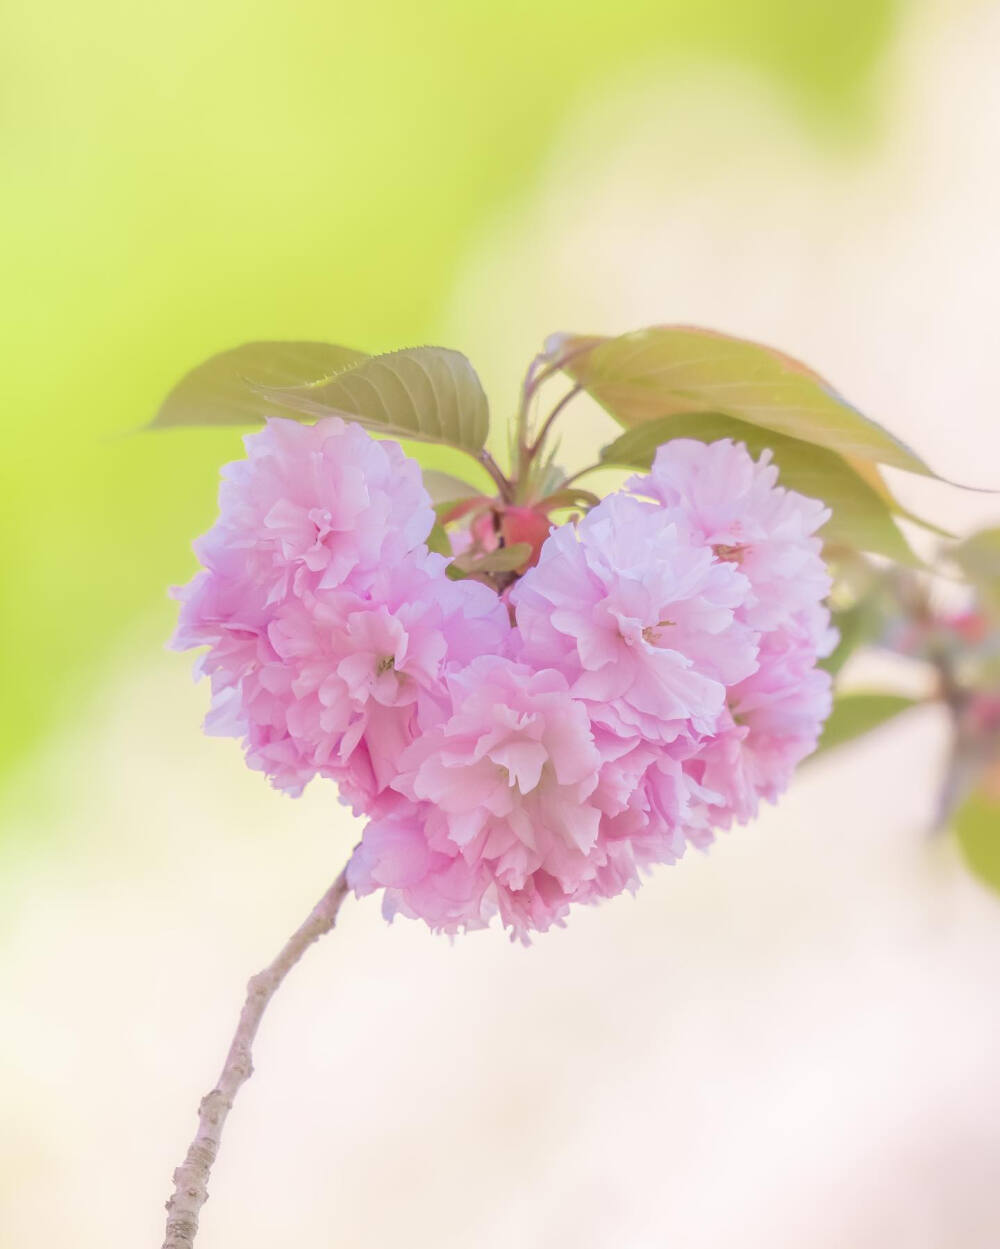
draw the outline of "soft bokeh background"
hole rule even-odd
[[[164,588],[191,573],[190,539],[211,520],[218,464],[239,451],[236,433],[135,435],[172,381],[207,354],[250,338],[317,337],[375,350],[430,340],[465,349],[482,371],[501,422],[525,364],[551,329],[614,331],[675,319],[756,336],[802,356],[954,478],[986,486],[1000,478],[996,372],[1000,302],[1000,5],[973,0],[677,0],[516,4],[188,0],[165,6],[8,0],[0,12],[0,281],[4,342],[0,835],[0,1242],[26,1249],[160,1243],[161,1202],[230,1035],[246,975],[266,961],[344,861],[359,831],[322,787],[292,803],[243,770],[237,747],[198,734],[206,693],[188,682],[188,660],[162,652],[173,616]],[[1000,1240],[1000,903],[967,876],[950,845],[925,838],[946,726],[917,712],[865,745],[808,768],[783,806],[713,849],[522,950],[489,933],[450,945],[405,922],[386,929],[373,902],[347,907],[340,929],[295,972],[263,1028],[255,1076],[232,1117],[199,1244],[342,1246],[747,1249],[992,1249]],[[996,499],[900,480],[903,498],[959,530],[999,515]],[[564,449],[567,463],[582,462],[601,419],[583,410]]]

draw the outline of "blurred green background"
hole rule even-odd
[[[750,66],[778,86],[789,109],[820,143],[863,142],[877,121],[869,88],[899,13],[889,0],[629,0],[490,4],[456,0],[379,0],[362,4],[184,0],[170,5],[8,1],[0,10],[0,234],[6,436],[0,470],[3,501],[0,791],[14,766],[53,726],[73,723],[124,631],[146,616],[151,640],[167,636],[173,615],[164,590],[191,572],[190,539],[210,522],[218,465],[238,450],[236,433],[133,435],[178,376],[210,353],[253,338],[319,338],[377,351],[440,338],[441,313],[468,249],[494,213],[528,193],[568,114],[622,76],[702,62]]]

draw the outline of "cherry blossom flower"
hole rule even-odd
[[[772,629],[787,621],[794,613],[826,597],[831,582],[821,555],[821,541],[812,535],[831,517],[823,503],[777,485],[778,471],[767,449],[755,463],[744,445],[725,439],[707,445],[690,439],[675,439],[658,448],[650,474],[630,478],[625,488],[658,501],[674,521],[687,528],[721,560],[734,563],[749,581],[751,590],[738,616],[757,630]]]
[[[452,703],[452,713],[433,729],[420,735],[401,756],[395,788],[413,801],[425,803],[427,839],[431,848],[460,852],[468,863],[488,861],[493,880],[504,895],[521,891],[536,872],[545,871],[568,893],[588,871],[587,857],[596,842],[601,812],[588,800],[597,785],[599,760],[585,707],[572,697],[565,677],[553,669],[537,670],[508,658],[485,655],[445,678]]]
[[[828,516],[822,505],[779,487],[767,454],[756,465],[742,446],[678,441],[659,449],[651,472],[595,506],[578,522],[551,529],[546,516],[519,505],[493,503],[474,542],[484,551],[525,537],[538,562],[493,585],[450,577],[448,560],[426,548],[433,512],[416,467],[394,443],[376,441],[356,426],[332,417],[313,426],[277,420],[247,439],[248,459],[224,470],[219,521],[195,546],[205,568],[183,590],[175,648],[207,647],[196,668],[213,685],[207,731],[242,738],[248,763],[293,796],[317,775],[335,781],[341,800],[368,821],[349,868],[349,884],[359,894],[382,890],[384,914],[409,916],[449,933],[486,926],[495,916],[520,939],[564,921],[571,907],[637,888],[643,873],[711,842],[715,829],[752,818],[761,800],[774,800],[816,740],[830,703],[830,680],[815,665],[836,641],[823,600],[829,584],[814,532]]]
[[[394,442],[375,440],[356,424],[332,416],[313,425],[278,418],[268,421],[263,430],[246,436],[247,458],[223,466],[219,498],[220,516],[216,525],[194,545],[196,553],[207,570],[219,569],[264,592],[267,603],[279,601],[290,593],[341,585],[352,574],[372,573],[380,564],[421,547],[435,518],[417,466]]]
[[[684,765],[690,774],[716,795],[705,803],[707,822],[696,839],[702,846],[712,839],[711,827],[729,828],[734,821],[744,823],[756,816],[761,799],[774,802],[787,786],[796,766],[814,750],[822,727],[830,711],[832,699],[830,676],[816,666],[817,654],[806,629],[796,632],[790,629],[773,631],[762,639],[760,669],[728,692],[728,715],[718,734]]]
[[[735,616],[751,591],[747,579],[733,564],[717,560],[710,549],[696,541],[661,508],[618,493],[605,499],[575,527],[564,526],[554,531],[543,546],[539,563],[518,582],[509,596],[523,640],[522,656],[530,663],[559,667],[568,677],[574,696],[604,709],[624,734],[638,733],[650,740],[669,743],[682,733],[710,734],[724,708],[726,686],[744,678],[756,669],[756,634]]]

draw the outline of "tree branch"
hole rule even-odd
[[[198,1129],[183,1162],[173,1173],[174,1192],[166,1204],[168,1214],[163,1249],[192,1249],[197,1232],[200,1211],[208,1197],[207,1188],[210,1172],[218,1151],[223,1128],[237,1092],[253,1072],[252,1046],[266,1008],[288,973],[310,946],[334,927],[340,907],[348,891],[345,868],[340,874],[271,964],[249,981],[246,998],[235,1034],[217,1084],[200,1103]]]

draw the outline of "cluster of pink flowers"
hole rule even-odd
[[[249,763],[294,795],[316,774],[336,780],[342,799],[369,821],[349,866],[349,882],[358,895],[383,890],[385,914],[416,917],[445,932],[484,927],[495,914],[519,938],[562,922],[570,906],[636,888],[642,871],[710,843],[715,829],[747,820],[785,787],[797,763],[813,749],[830,704],[829,678],[815,664],[835,642],[823,602],[830,586],[815,532],[829,516],[822,504],[780,487],[767,453],[756,464],[742,445],[677,440],[660,447],[651,470],[544,540],[539,559],[503,597],[480,581],[449,579],[446,560],[425,546],[434,518],[417,466],[394,443],[372,439],[357,426],[332,417],[311,426],[278,419],[247,439],[248,458],[224,469],[219,521],[195,546],[204,568],[184,590],[176,648],[208,646],[198,665],[213,683],[208,731],[242,737]]]

